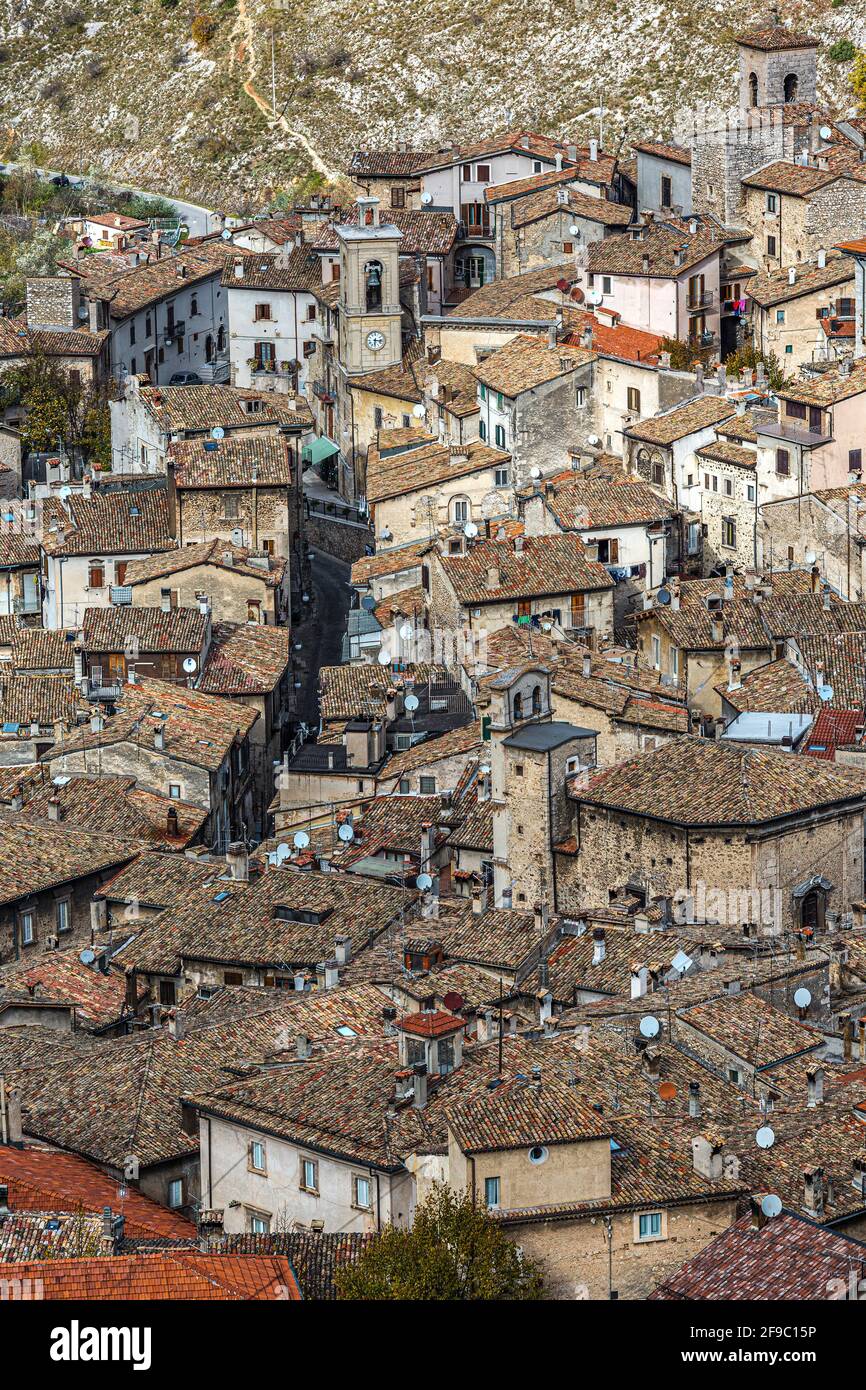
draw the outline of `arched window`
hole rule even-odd
[[[205,342],[205,354],[206,362],[211,363],[214,357],[214,340],[212,334],[207,334]]]
[[[365,264],[365,279],[366,307],[368,311],[382,308],[382,266],[380,261],[371,261]]]
[[[513,708],[513,717],[515,721],[519,721],[523,719],[522,701],[522,695],[518,692],[514,695]]]
[[[797,74],[787,74],[784,80],[784,99],[785,103],[791,103],[797,100],[799,84]]]
[[[218,329],[217,336],[217,349],[220,354],[225,351],[225,327],[221,324]]]
[[[758,106],[758,79],[756,73],[751,72],[748,79],[750,104],[753,108]]]
[[[456,524],[463,524],[470,520],[471,514],[471,505],[469,499],[465,497],[453,497],[450,504],[452,521]]]
[[[532,695],[532,711],[533,715],[540,715],[542,711],[541,686],[537,685],[533,688]]]

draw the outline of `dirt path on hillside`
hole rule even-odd
[[[294,142],[304,149],[315,169],[331,183],[340,182],[341,172],[330,167],[303,133],[291,127],[284,116],[280,115],[274,120],[271,104],[259,91],[255,84],[254,75],[250,75],[243,83],[243,90],[265,116],[272,128],[279,128]],[[231,36],[233,46],[232,61],[254,74],[256,61],[255,49],[256,35],[252,19],[248,13],[246,0],[238,0],[237,17]]]

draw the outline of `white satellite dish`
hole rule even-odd
[[[225,433],[224,427],[216,426],[211,429],[211,437],[216,440],[224,439]]]
[[[834,694],[833,686],[822,684],[817,685],[817,692],[822,701],[828,701],[832,699]]]
[[[586,302],[594,306],[601,304],[603,297],[602,292],[596,289],[586,291]]]
[[[378,663],[382,666],[386,666],[391,664],[391,654],[383,648],[379,652],[377,657]]]
[[[80,952],[79,959],[81,963],[88,966],[93,964],[96,958],[95,952],[90,948],[85,948]]]
[[[386,525],[380,533],[380,539],[387,541],[392,538],[392,533]]]
[[[423,205],[428,206],[433,202],[433,194],[426,190],[421,196],[420,200]]]
[[[832,135],[832,129],[827,125],[822,125],[819,129],[819,134],[822,140],[826,141],[831,139]]]
[[[465,524],[464,529],[464,534],[467,538],[472,539],[478,535],[478,528],[476,524],[470,521]]]
[[[279,844],[279,845],[275,853],[275,860],[277,864],[283,863],[290,855],[290,848],[287,843],[283,842]]]
[[[587,436],[587,442],[592,446],[596,446],[600,443],[600,439],[596,434],[591,434]]]
[[[432,886],[433,880],[430,874],[426,873],[420,873],[416,879],[416,886],[423,891],[429,890]]]
[[[570,234],[574,237],[580,236],[581,229],[576,224],[572,224],[569,229]]]
[[[399,635],[402,640],[406,641],[410,641],[414,634],[414,630],[410,622],[406,622],[399,628]]]
[[[425,415],[425,407],[419,403],[413,407],[413,415],[419,419],[423,419]]]
[[[221,239],[225,241],[229,241],[232,237],[232,233],[230,229],[226,228],[221,232]]]
[[[772,1147],[775,1141],[775,1134],[773,1130],[770,1126],[763,1126],[757,1132],[755,1137],[758,1147],[762,1149],[768,1149]]]
[[[766,1217],[771,1218],[778,1216],[782,1211],[783,1205],[781,1200],[778,1195],[770,1193],[764,1196],[761,1201],[761,1208],[762,1212]]]
[[[537,466],[533,466],[530,470],[530,475],[534,480],[538,480],[542,477],[541,469]]]
[[[351,842],[354,838],[354,831],[351,824],[345,823],[338,828],[338,838],[345,843]]]
[[[412,693],[405,698],[405,709],[411,713],[413,713],[419,708],[419,700],[417,696]]]
[[[640,1020],[639,1029],[642,1036],[649,1039],[657,1036],[660,1030],[660,1025],[658,1019],[653,1016],[649,1015],[644,1017]]]
[[[797,1007],[803,1009],[808,1008],[812,1000],[811,992],[807,988],[802,987],[797,989],[794,995],[794,1002]]]
[[[190,656],[183,660],[183,670],[188,674],[193,674],[197,669],[197,658]]]
[[[296,848],[301,849],[308,847],[310,840],[309,834],[301,829],[300,831],[296,832],[293,838],[293,843]]]

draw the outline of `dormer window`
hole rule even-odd
[[[364,270],[365,274],[365,294],[367,311],[380,309],[382,305],[382,264],[378,261],[371,261],[366,263]]]

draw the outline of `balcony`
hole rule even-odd
[[[713,290],[704,290],[699,292],[687,294],[686,306],[689,313],[697,313],[712,307],[714,303],[715,293]]]
[[[484,224],[462,222],[458,222],[457,235],[457,241],[478,240],[493,241],[493,232],[490,223]]]
[[[184,319],[173,322],[168,322],[165,327],[164,336],[166,346],[170,345],[172,341],[185,335],[186,327]]]
[[[317,381],[313,386],[314,395],[325,404],[332,405],[336,403],[336,394],[328,389],[325,384]]]

